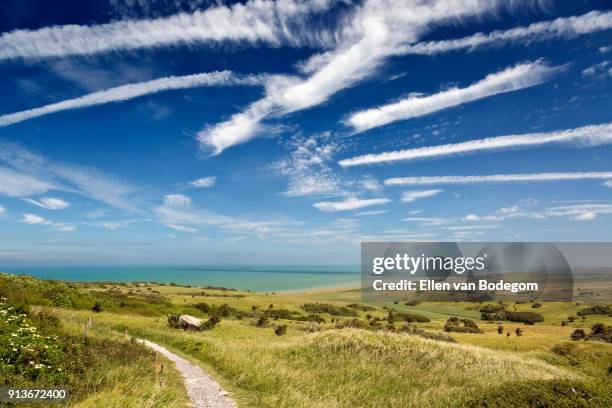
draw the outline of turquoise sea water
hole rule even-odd
[[[137,281],[174,282],[179,284],[220,286],[255,291],[273,291],[305,289],[326,286],[355,285],[359,282],[360,276],[357,267],[277,267],[255,268],[215,268],[191,267],[128,266],[124,267],[116,266],[109,267],[95,266],[80,267],[76,266],[64,267],[0,267],[0,271],[18,274],[26,274],[45,279],[53,279],[71,281],[119,281],[130,282]]]

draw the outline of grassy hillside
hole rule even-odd
[[[70,399],[61,405],[79,407],[185,407],[186,398],[181,378],[167,361],[163,387],[155,371],[156,357],[147,349],[130,339],[108,330],[104,334],[90,329],[85,337],[85,322],[75,323],[59,318],[58,309],[42,306],[30,306],[30,302],[47,305],[57,302],[79,302],[88,297],[76,289],[62,283],[38,281],[38,279],[0,275],[0,387],[64,387],[70,389]],[[41,402],[15,404],[20,407],[41,406]],[[11,406],[7,403],[2,406]]]
[[[198,362],[228,389],[241,406],[266,407],[290,407],[419,406],[438,407],[522,406],[601,407],[612,406],[611,380],[612,344],[601,341],[572,341],[569,336],[577,329],[588,330],[595,323],[612,324],[612,316],[590,314],[579,318],[578,312],[588,307],[588,303],[543,303],[534,308],[532,303],[503,305],[511,313],[538,312],[544,320],[530,326],[519,322],[503,321],[500,335],[498,321],[487,322],[479,319],[482,306],[500,307],[494,303],[481,303],[360,304],[359,292],[338,290],[312,293],[263,294],[220,289],[149,284],[101,285],[81,285],[73,289],[94,304],[98,304],[97,313],[84,306],[77,308],[54,307],[66,333],[77,336],[88,319],[92,319],[91,336],[119,340],[127,330],[130,336],[148,338]],[[214,315],[220,322],[207,331],[185,331],[168,327],[166,313],[186,313],[206,319]],[[475,333],[443,331],[448,319],[453,316],[473,322],[479,328]],[[275,329],[286,325],[286,334]],[[139,307],[126,307],[135,302]]]

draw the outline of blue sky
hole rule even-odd
[[[135,264],[358,264],[360,241],[456,240],[461,241],[604,241],[612,239],[612,8],[604,1],[469,0],[336,2],[331,0],[227,3],[200,1],[154,1],[102,0],[87,2],[4,1],[0,10],[0,265]]]

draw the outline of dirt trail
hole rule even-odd
[[[141,340],[144,345],[160,353],[170,360],[175,363],[176,369],[183,375],[189,396],[195,408],[236,408],[236,404],[231,399],[227,397],[227,392],[222,389],[219,384],[198,367],[187,360],[171,352],[164,347],[147,340]]]

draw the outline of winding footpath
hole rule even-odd
[[[163,355],[174,363],[178,371],[183,375],[185,382],[188,394],[195,408],[237,408],[236,404],[231,399],[227,397],[228,393],[221,388],[218,383],[197,366],[185,359],[171,352],[164,347],[147,340],[140,340],[145,345]]]

